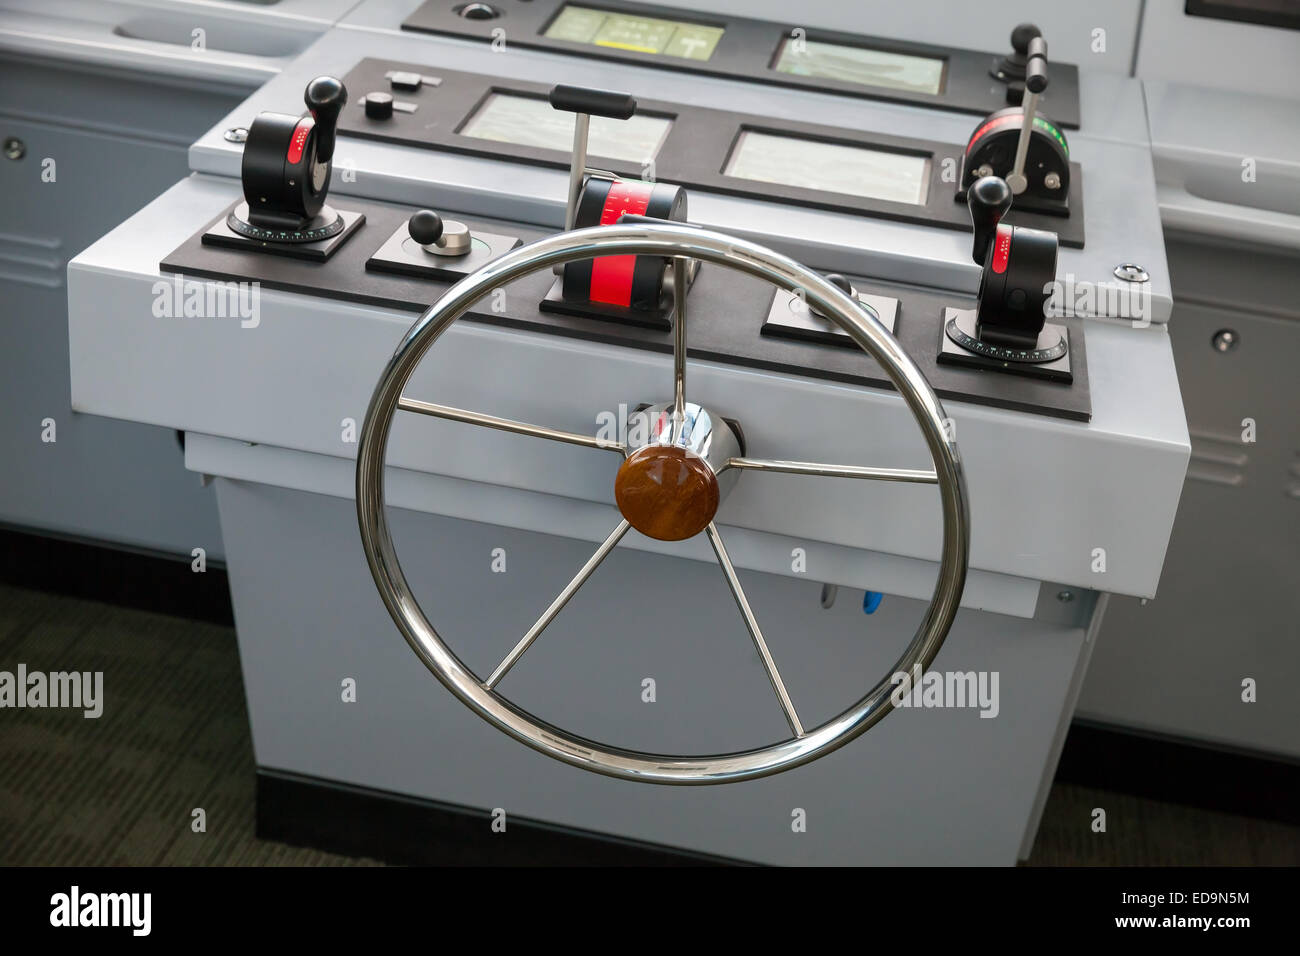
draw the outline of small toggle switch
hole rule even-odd
[[[392,90],[407,93],[418,93],[424,86],[437,87],[442,84],[442,78],[407,70],[392,70],[384,74]]]
[[[417,92],[421,87],[423,78],[419,73],[404,71],[393,71],[388,77],[392,89],[405,92]]]
[[[454,220],[444,220],[434,211],[425,209],[417,212],[411,216],[408,222],[408,232],[411,238],[428,253],[443,256],[463,256],[471,250],[472,242],[469,228],[464,223]]]

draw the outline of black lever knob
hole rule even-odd
[[[1032,23],[1021,23],[1012,31],[1011,38],[1012,47],[1015,52],[1023,57],[1028,54],[1030,44],[1033,39],[1042,37],[1042,33],[1039,27]]]
[[[431,210],[423,209],[412,215],[408,222],[408,232],[411,238],[421,245],[431,245],[437,242],[443,235],[443,221],[437,213]]]
[[[1010,188],[1004,179],[996,176],[985,176],[975,182],[967,191],[967,200],[974,230],[972,257],[978,265],[984,265],[999,223],[1011,208],[1013,196]]]
[[[849,280],[843,275],[836,273],[829,273],[824,276],[825,279],[847,295],[852,296],[853,292],[853,288]]]
[[[837,273],[828,273],[823,276],[827,281],[845,294],[851,298],[855,298],[856,291],[849,280],[841,274]],[[810,306],[812,313],[825,318],[826,316],[818,309]]]
[[[552,88],[549,95],[550,106],[558,110],[624,120],[635,114],[638,102],[631,94],[620,92],[560,84]]]
[[[1042,31],[1033,23],[1021,23],[1013,30],[1011,36],[1012,53],[1000,58],[993,72],[995,76],[1005,79],[1024,79],[1031,41],[1042,36]]]
[[[323,163],[330,161],[335,148],[337,120],[347,101],[347,92],[342,82],[332,76],[321,76],[308,83],[304,97],[305,103],[315,120],[316,142],[316,159]]]

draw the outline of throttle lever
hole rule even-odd
[[[1028,188],[1028,180],[1024,173],[1025,162],[1037,112],[1039,97],[1048,85],[1047,66],[1047,49],[1046,42],[1041,35],[1031,39],[1028,44],[1025,79],[1025,93],[1023,103],[1023,117],[1012,170],[1006,178],[1013,194],[1020,195]]]
[[[336,145],[337,120],[347,101],[347,91],[341,81],[331,76],[321,76],[312,81],[305,90],[304,101],[315,121],[316,139],[316,159],[322,163],[330,162]]]
[[[637,103],[632,94],[560,84],[551,89],[548,99],[553,109],[575,113],[575,125],[565,217],[565,231],[571,231],[574,227],[586,169],[590,117],[594,115],[615,119],[626,120],[636,113]]]
[[[975,182],[968,190],[967,201],[974,230],[972,257],[976,264],[985,266],[999,224],[1009,211],[1013,201],[1012,191],[1006,181],[996,176],[986,176]]]

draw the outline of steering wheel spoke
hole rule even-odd
[[[725,464],[723,468],[822,477],[835,477],[902,482],[937,484],[939,479],[935,471],[883,468],[825,463],[739,457],[731,457]]]
[[[672,260],[674,308],[674,394],[672,443],[676,444],[680,440],[686,419],[686,401],[685,384],[687,341],[686,322],[690,267],[690,260],[684,257],[676,257]]]
[[[630,528],[630,523],[623,519],[554,600],[482,685],[487,690],[492,690],[556,617],[614,548]]]
[[[626,450],[624,443],[492,416],[455,407],[426,402],[401,396],[396,406],[401,410],[508,432],[603,450],[613,451],[625,456]]]
[[[706,533],[725,576],[731,592],[765,668],[767,675],[780,702],[792,732],[796,738],[805,737],[805,731],[782,679],[720,535],[714,523],[710,522],[706,529]]]

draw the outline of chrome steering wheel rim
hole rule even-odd
[[[356,500],[362,546],[378,591],[395,624],[416,655],[447,689],[487,722],[534,750],[578,767],[622,779],[670,785],[704,785],[755,779],[798,767],[847,745],[892,711],[893,675],[927,670],[941,648],[958,609],[965,581],[969,548],[968,504],[960,454],[945,425],[943,407],[926,379],[888,331],[864,309],[819,274],[785,256],[750,241],[691,226],[642,222],[591,227],[560,233],[517,248],[456,283],[413,324],[390,359],[374,391],[358,441]],[[733,753],[691,756],[662,755],[614,747],[571,734],[517,707],[477,677],[444,642],[418,603],[400,565],[386,519],[384,497],[384,460],[392,422],[406,385],[421,360],[445,330],[491,291],[533,272],[572,261],[607,255],[645,255],[696,260],[741,271],[804,298],[807,305],[833,321],[883,368],[919,426],[935,467],[943,517],[940,563],[934,594],[912,641],[892,669],[856,703],[819,726],[778,743]]]

